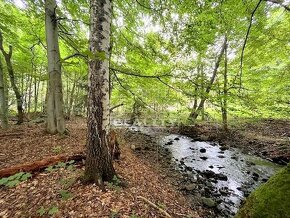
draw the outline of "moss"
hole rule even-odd
[[[290,163],[288,166],[284,168],[275,175],[269,179],[269,181],[261,186],[249,196],[244,205],[240,210],[236,216],[236,218],[290,218]]]

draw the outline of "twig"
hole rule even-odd
[[[138,199],[141,199],[156,209],[157,209],[165,215],[165,217],[171,218],[173,217],[164,210],[158,206],[147,199],[141,196],[137,196]]]

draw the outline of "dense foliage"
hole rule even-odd
[[[240,117],[260,117],[289,118],[290,110],[289,104],[290,88],[290,45],[289,41],[290,15],[287,1],[237,1],[233,0],[223,1],[180,1],[116,0],[114,5],[111,47],[111,107],[123,103],[124,105],[114,110],[113,116],[134,120],[146,118],[148,123],[164,124],[188,121],[188,116],[202,99],[206,100],[199,118],[211,120],[221,120],[221,109],[228,114],[229,119]],[[20,90],[27,119],[34,113],[44,112],[48,82],[44,14],[44,2],[27,0],[0,0],[0,30],[3,34],[4,47],[13,46],[12,62],[15,73],[16,83]],[[57,10],[59,28],[60,50],[62,62],[62,73],[65,114],[70,115],[86,115],[87,97],[87,61],[91,54],[88,50],[89,26],[89,10],[88,2],[83,0],[59,0]],[[16,100],[10,84],[4,59],[1,53],[0,57],[4,70],[4,76],[10,116],[16,114]],[[227,40],[227,55],[223,54],[217,70],[217,74],[212,83],[210,82],[225,36]]]

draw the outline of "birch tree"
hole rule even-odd
[[[58,133],[63,134],[65,131],[65,126],[63,110],[63,96],[62,89],[61,66],[60,53],[59,49],[58,34],[58,22],[56,12],[57,5],[55,0],[45,0],[45,22],[46,38],[47,46],[48,68],[49,79],[48,86],[47,111],[47,131],[52,134]]]
[[[90,3],[90,50],[91,56],[89,62],[89,82],[88,105],[88,119],[87,124],[88,126],[87,141],[86,145],[87,149],[86,166],[84,178],[84,182],[94,182],[101,186],[103,185],[103,181],[108,181],[112,180],[115,174],[108,144],[108,137],[110,125],[110,114],[109,91],[109,58],[111,26],[112,6],[111,0],[91,0]]]

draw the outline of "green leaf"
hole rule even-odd
[[[71,165],[75,163],[75,160],[72,160],[67,163],[70,165]]]
[[[22,176],[20,179],[22,181],[26,181],[33,176],[32,175],[31,173],[26,173],[23,175]]]
[[[60,193],[61,197],[63,200],[67,200],[73,196],[74,195],[70,192],[66,190],[61,190]]]
[[[66,164],[67,163],[61,162],[60,162],[54,167],[61,168],[65,168]]]
[[[52,172],[56,170],[56,168],[55,170],[53,166],[49,166],[49,167],[45,169],[45,171]]]
[[[48,212],[48,215],[52,215],[56,214],[59,210],[58,207],[54,206],[50,208]]]
[[[12,180],[14,181],[10,181],[5,185],[10,188],[17,186],[20,182],[19,180],[18,180]]]
[[[4,185],[9,181],[8,178],[4,178],[0,179],[0,185]]]
[[[37,213],[41,216],[43,216],[46,212],[46,210],[43,206],[37,210]]]
[[[15,174],[13,175],[8,177],[8,180],[11,181],[15,180],[17,178],[17,174]]]

